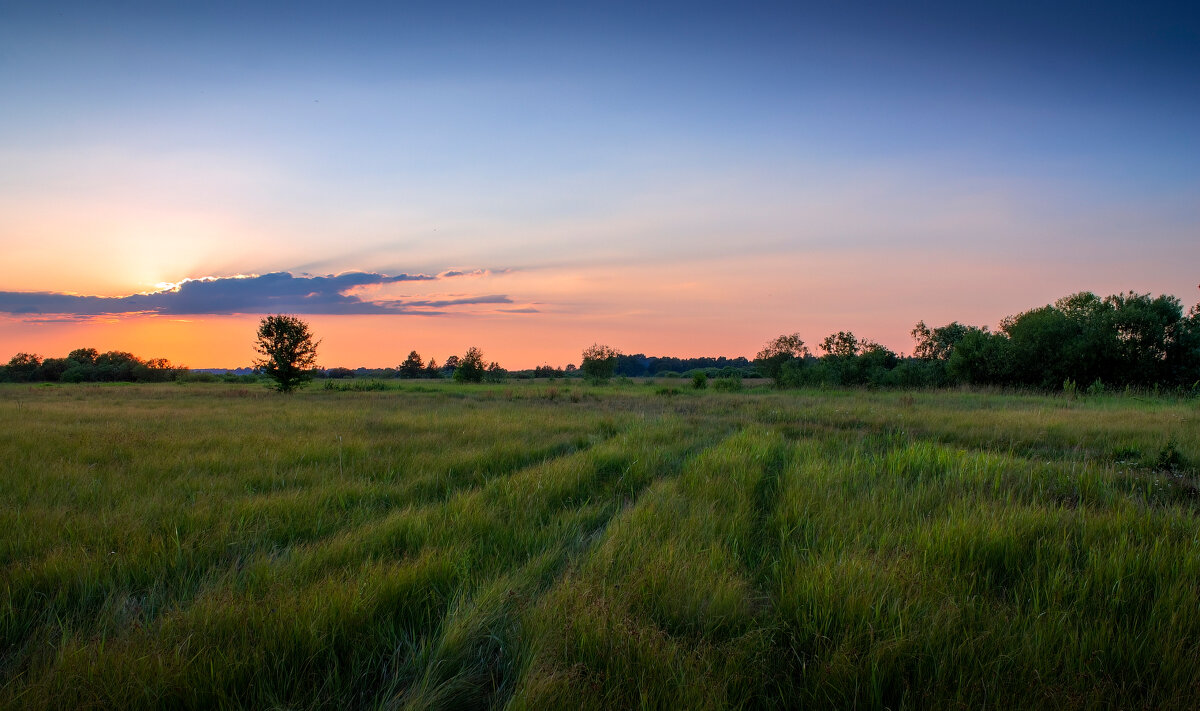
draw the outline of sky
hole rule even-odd
[[[574,363],[594,341],[645,355],[750,357],[778,334],[798,332],[811,345],[841,329],[909,353],[914,322],[987,324],[1076,292],[1174,294],[1188,307],[1200,298],[1200,10],[1190,3],[1034,2],[607,3],[0,2],[0,361],[20,351],[59,357],[78,347],[128,351],[198,368],[250,365],[257,322],[266,313],[300,314],[321,340],[318,360],[327,367],[394,367],[413,349],[440,362],[473,346],[510,369]]]

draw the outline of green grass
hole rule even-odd
[[[312,388],[290,397],[230,384],[0,387],[0,707],[6,708],[936,708],[1193,708],[1200,683],[1200,425],[1198,401],[1110,396],[1079,398],[981,392],[721,391],[657,386],[522,383],[479,386],[428,384],[348,391]]]

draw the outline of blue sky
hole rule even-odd
[[[517,333],[544,332],[548,360],[563,359],[599,338],[627,350],[750,354],[775,334],[800,330],[810,341],[846,328],[904,350],[914,321],[987,323],[1078,290],[1167,292],[1194,304],[1200,251],[1200,26],[1195,8],[1181,3],[1003,3],[572,4],[11,3],[0,8],[0,243],[11,257],[0,268],[0,291],[122,297],[204,277],[289,273],[321,277],[353,271],[385,275],[471,271],[479,277],[414,284],[380,298],[461,303],[447,326],[395,324],[403,315],[384,315],[373,328],[398,328],[445,350],[463,328],[496,340],[500,354]],[[117,339],[120,314],[102,330],[57,330],[13,316],[0,330],[0,350],[52,349],[72,338]],[[491,310],[483,297],[503,297],[510,311]]]

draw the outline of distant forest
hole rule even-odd
[[[605,347],[609,361],[600,372],[621,377],[692,377],[699,388],[706,378],[740,382],[743,378],[768,378],[780,388],[813,386],[940,387],[967,384],[1097,393],[1113,388],[1168,389],[1200,394],[1200,304],[1185,312],[1176,296],[1129,293],[1100,297],[1088,291],[1003,319],[997,330],[954,322],[934,328],[919,321],[911,332],[915,343],[912,355],[902,356],[875,342],[843,330],[825,337],[813,352],[798,334],[782,335],[768,342],[752,361],[744,357],[708,357],[688,358],[621,354]],[[175,366],[163,359],[142,360],[131,353],[80,348],[59,359],[20,352],[0,368],[0,382],[75,382],[254,381],[256,376],[193,371]],[[440,364],[413,351],[393,369],[331,368],[313,372],[317,378],[454,378],[462,358],[452,355]],[[486,380],[585,377],[588,363],[558,367],[547,365],[520,371],[507,371],[494,361],[484,368],[478,348],[461,357],[479,361],[480,379]]]
[[[758,370],[782,387],[825,384],[912,387],[968,384],[1098,393],[1112,387],[1200,389],[1200,306],[1193,306],[1185,316],[1180,300],[1172,296],[1129,293],[1101,298],[1084,291],[1002,320],[998,331],[954,322],[934,329],[919,321],[911,332],[915,342],[913,355],[903,358],[883,346],[843,331],[826,337],[821,344],[822,357],[814,357],[796,335],[779,337],[767,345],[754,360]]]

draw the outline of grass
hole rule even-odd
[[[1200,412],[1197,401],[1113,396],[1079,398],[980,392],[767,391],[523,383],[472,387],[429,384],[349,391],[313,388],[290,397],[225,384],[0,387],[0,707],[7,708],[850,708],[1193,708],[1200,683],[1200,525],[1197,521]]]

